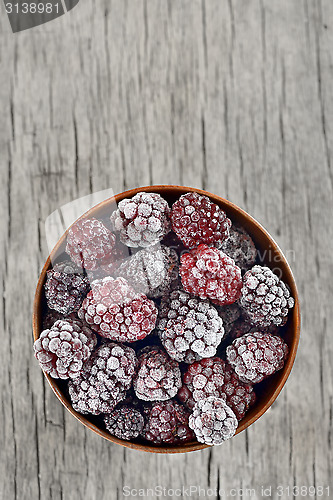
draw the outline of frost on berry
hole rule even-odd
[[[102,222],[94,218],[89,219],[80,219],[69,228],[67,236],[67,240],[66,251],[69,255],[74,263],[81,268],[89,270],[96,270],[100,265],[107,264],[112,257],[112,252],[115,245],[116,237]]]
[[[260,382],[277,371],[283,368],[286,359],[288,354],[288,347],[281,337],[260,332],[246,334],[239,338],[235,339],[231,345],[226,350],[228,361],[233,367],[240,380],[246,383],[254,384]]]
[[[147,401],[162,401],[167,400],[175,396],[178,390],[181,386],[181,374],[179,366],[177,362],[169,357],[167,353],[162,348],[155,346],[144,348],[139,357],[139,368],[133,382],[135,393],[138,398]]]
[[[179,266],[178,257],[175,251],[165,246],[159,247],[152,247],[148,249],[144,249],[137,252],[120,266],[116,274],[126,279],[133,288],[138,292],[143,293],[152,298],[157,298],[161,296],[169,290],[172,284],[178,277]]]
[[[243,278],[243,286],[241,292],[240,304],[244,312],[248,317],[251,322],[259,327],[266,327],[271,325],[282,326],[286,322],[289,310],[294,306],[294,299],[291,297],[289,289],[283,281],[267,267],[257,266],[246,272]]]
[[[120,201],[118,205],[118,209],[113,212],[111,216],[111,222],[113,229],[119,233],[121,242],[130,247],[146,247],[158,243],[169,232],[171,227],[170,218],[170,208],[167,202],[158,193],[151,193],[139,192],[133,198]]]
[[[43,331],[40,336],[34,343],[34,349],[35,355],[42,369],[47,373],[54,378],[66,379],[70,378],[77,377],[85,361],[90,357],[91,353],[97,342],[96,337],[87,326],[83,325],[80,321],[69,320],[59,320],[55,322],[51,328]]]
[[[104,422],[107,429],[110,433],[120,439],[129,440],[137,438],[141,434],[144,424],[144,420],[143,416],[139,410],[135,408],[128,405],[122,405],[111,412],[104,417]]]
[[[189,418],[189,427],[194,430],[197,440],[208,445],[220,445],[224,441],[231,438],[236,432],[238,425],[238,421],[234,413],[224,400],[210,395],[209,397],[198,401],[193,408],[193,412]]]
[[[171,357],[179,362],[192,363],[198,359],[211,357],[216,354],[216,350],[224,335],[223,323],[216,310],[209,302],[192,297],[186,292],[179,290],[174,290],[169,295],[164,297],[161,303],[157,325],[158,334],[164,347]]]
[[[125,399],[127,390],[131,385],[137,366],[137,358],[135,352],[132,348],[123,345],[110,342],[102,344],[98,349],[96,349],[90,359],[85,363],[81,372],[78,377],[70,381],[68,388],[74,410],[84,414],[89,413],[96,415],[103,413],[110,413],[120,401]]]
[[[226,214],[219,206],[215,204],[207,197],[194,192],[183,194],[172,206],[171,216],[172,228],[184,245],[189,248],[193,248],[202,243],[220,248],[223,241],[229,237],[229,230],[231,226],[231,221],[227,218]]]
[[[114,279],[109,276],[103,279],[94,281],[91,285],[91,290],[83,302],[78,314],[80,318],[84,319],[90,326],[102,336],[109,339],[122,342],[133,342],[144,338],[151,333],[155,326],[157,315],[157,309],[153,301],[148,299],[144,294],[137,293],[128,283],[124,278],[120,278]]]
[[[246,384],[240,381],[238,377],[230,365],[218,357],[204,359],[189,366],[188,370],[183,374],[183,385],[178,392],[178,397],[191,411],[196,402],[210,396],[214,396],[223,399],[234,412],[238,420],[242,419],[248,409],[255,401],[255,395],[252,385]]]
[[[230,234],[229,238],[222,243],[221,250],[235,261],[235,264],[243,270],[246,270],[250,267],[254,265],[257,255],[257,251],[253,241],[249,234],[245,230],[245,229],[238,225],[233,225],[230,229]]]
[[[68,265],[65,263],[55,265],[53,269],[47,271],[47,276],[44,288],[48,307],[66,316],[79,309],[90,288],[89,280],[79,272],[71,272],[76,271],[75,266]]]
[[[233,303],[240,297],[242,282],[241,269],[235,265],[233,260],[221,251],[215,248],[211,248],[203,244],[181,256],[180,274],[184,290],[203,299],[208,299],[219,305],[224,305]]]
[[[153,403],[151,406],[146,406],[144,410],[145,424],[141,435],[147,440],[157,444],[179,444],[194,440],[194,433],[189,427],[188,422],[190,413],[187,409],[172,399],[167,401]]]

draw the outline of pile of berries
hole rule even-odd
[[[270,268],[259,265],[255,243],[243,227],[232,222],[224,211],[207,197],[195,192],[185,193],[170,206],[160,194],[139,192],[130,199],[123,199],[108,219],[81,218],[68,230],[66,246],[67,257],[48,270],[44,288],[45,304],[42,332],[34,344],[35,355],[41,367],[49,376],[63,380],[74,410],[85,415],[100,415],[105,430],[120,440],[143,441],[156,445],[178,445],[195,440],[208,445],[218,445],[235,434],[239,423],[260,394],[260,382],[283,368],[289,349],[283,338],[283,329],[294,301],[287,286]]]

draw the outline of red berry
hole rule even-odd
[[[231,222],[227,217],[225,212],[217,205],[211,202],[209,198],[194,192],[190,192],[181,196],[172,206],[171,216],[172,228],[184,245],[189,248],[193,248],[202,243],[220,248],[223,241],[229,237],[229,230],[231,226]]]
[[[194,434],[189,427],[188,422],[190,413],[182,406],[173,400],[167,400],[169,401],[155,403],[145,408],[144,412],[145,424],[142,434],[144,438],[156,444],[180,444],[194,439]]]
[[[170,209],[167,202],[158,193],[150,193],[140,192],[130,199],[124,199],[118,203],[118,208],[111,216],[111,223],[115,231],[119,232],[121,241],[126,245],[130,247],[146,247],[158,243],[170,230]]]
[[[240,380],[246,383],[254,384],[260,382],[277,371],[283,368],[285,360],[288,354],[288,346],[279,336],[275,336],[268,333],[255,332],[246,334],[239,338],[235,339],[231,345],[226,350],[228,361],[233,367]]]
[[[195,405],[192,413],[189,418],[189,427],[194,430],[197,440],[209,445],[220,445],[224,441],[231,438],[235,433],[238,426],[238,422],[234,413],[224,400],[213,396],[199,400]]]
[[[144,349],[139,357],[139,368],[133,383],[136,396],[140,399],[147,401],[163,401],[174,397],[181,385],[181,374],[178,363],[170,358],[166,352],[161,347],[153,346]]]
[[[215,358],[204,359],[191,365],[183,376],[183,386],[178,392],[178,397],[191,411],[198,400],[213,396],[224,399],[228,405],[234,412],[239,421],[243,418],[250,405],[254,404],[255,398],[255,394],[252,386],[241,382],[231,366],[220,358],[214,357]]]
[[[214,303],[221,305],[230,304],[236,301],[240,296],[242,285],[242,279],[240,267],[236,266],[233,260],[221,251],[215,248],[202,245],[181,256],[181,260],[180,273],[183,287],[186,291],[203,299],[209,299]]]
[[[100,265],[105,264],[111,259],[112,252],[116,239],[115,235],[100,221],[94,218],[89,219],[82,219],[73,224],[68,231],[67,238],[66,252],[68,253],[75,264],[88,270],[92,270],[97,269]]]
[[[78,314],[80,318],[85,320],[90,326],[102,336],[109,339],[122,342],[133,342],[144,338],[151,333],[155,326],[157,315],[157,309],[153,301],[148,299],[145,295],[136,293],[133,288],[129,285],[125,279],[121,278],[114,279],[109,276],[103,279],[94,281],[91,285],[91,290],[84,301]]]
[[[40,336],[34,343],[34,347],[35,355],[43,370],[54,378],[68,379],[69,378],[77,377],[85,361],[90,357],[91,353],[97,342],[96,337],[87,326],[83,325],[80,321],[75,321],[68,319],[66,321],[60,320],[56,321],[51,328],[43,331]]]

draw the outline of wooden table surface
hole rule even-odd
[[[124,498],[129,489],[186,487],[219,488],[234,498],[262,498],[261,487],[272,488],[271,498],[280,498],[278,487],[316,486],[316,498],[325,498],[333,476],[333,276],[332,253],[333,231],[333,2],[329,0],[106,0],[82,1],[71,13],[43,26],[13,35],[2,7],[0,15],[0,90],[1,280],[3,299],[0,303],[2,327],[0,347],[1,417],[0,436],[0,500],[98,500]],[[295,365],[287,384],[275,404],[258,422],[223,446],[183,455],[163,456],[127,450],[103,440],[86,429],[64,410],[46,383],[32,353],[31,309],[36,282],[47,253],[44,221],[50,213],[71,200],[110,187],[117,193],[132,187],[152,184],[181,184],[205,189],[225,197],[246,210],[265,226],[288,256],[300,292],[302,315],[301,341]],[[179,491],[170,492],[169,498],[178,498]]]

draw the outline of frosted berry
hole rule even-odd
[[[252,385],[241,382],[231,366],[220,358],[215,357],[213,358],[205,359],[191,365],[183,376],[183,385],[178,393],[178,397],[191,411],[196,402],[207,397],[212,396],[222,398],[234,412],[239,421],[243,418],[250,405],[254,404],[255,396]]]
[[[145,424],[141,435],[147,440],[157,444],[180,444],[194,439],[194,433],[189,427],[188,423],[189,417],[189,412],[181,405],[173,400],[168,400],[170,401],[158,402],[144,409]]]
[[[86,298],[83,302],[78,314],[81,319],[86,321],[90,326],[102,336],[109,339],[122,342],[133,342],[145,338],[154,329],[157,316],[157,309],[153,301],[148,299],[144,294],[137,293],[127,282],[124,278],[120,278],[114,279],[110,277],[92,282],[91,289]]]
[[[181,374],[178,363],[170,358],[162,348],[155,346],[145,348],[139,356],[139,368],[133,382],[136,395],[138,398],[147,401],[163,401],[174,397],[181,386]]]
[[[255,332],[246,334],[241,337],[234,340],[230,346],[228,346],[226,352],[228,361],[233,367],[240,380],[246,383],[254,384],[260,382],[277,371],[283,368],[286,359],[288,354],[288,346],[279,336],[275,336],[268,333]]]
[[[290,292],[285,283],[267,267],[257,266],[246,272],[243,278],[243,286],[241,292],[240,304],[246,314],[252,323],[260,327],[264,327],[273,324],[277,326],[282,326],[286,321],[289,310],[294,306],[294,299],[291,297]]]
[[[90,288],[89,279],[82,274],[70,272],[73,268],[65,263],[56,265],[53,269],[47,271],[46,282],[44,288],[48,307],[66,316],[79,309]]]
[[[229,238],[222,243],[221,250],[235,261],[235,264],[243,270],[247,270],[254,265],[257,255],[257,251],[252,239],[246,231],[241,226],[237,225],[233,225],[230,229],[230,234]]]
[[[116,274],[126,279],[137,292],[143,293],[152,298],[157,298],[161,296],[169,290],[173,281],[175,281],[178,277],[179,264],[176,252],[164,246],[160,247],[140,250],[129,259],[121,264]]]
[[[114,230],[119,232],[121,241],[126,245],[130,247],[146,247],[158,243],[169,232],[171,227],[170,218],[170,208],[167,202],[158,193],[150,193],[140,192],[130,199],[124,199],[118,203],[118,208],[111,216],[111,223]]]
[[[220,248],[223,241],[229,237],[229,232],[231,225],[231,221],[227,218],[226,214],[219,206],[215,204],[207,197],[194,192],[191,192],[183,195],[173,204],[171,213],[172,229],[187,248],[193,248],[202,243]]]
[[[116,239],[115,235],[100,221],[94,218],[89,219],[81,219],[74,223],[68,230],[67,239],[66,251],[77,266],[89,270],[97,269],[101,264],[107,264],[112,257],[112,252]]]
[[[157,325],[157,331],[163,345],[170,356],[179,362],[192,363],[197,360],[203,358],[211,357],[216,354],[216,350],[224,335],[223,323],[216,310],[209,302],[192,297],[186,292],[179,290],[174,290],[169,295],[164,297],[161,303]]]
[[[203,359],[190,365],[186,372],[183,375],[183,385],[178,393],[178,397],[189,409],[193,409],[195,402],[210,396],[220,397],[220,390],[224,382],[224,364],[221,358],[214,357]]]
[[[117,408],[109,414],[105,415],[104,419],[105,425],[108,431],[113,435],[120,439],[129,440],[137,438],[141,434],[144,424],[144,419],[141,413],[136,409],[128,405],[124,405]]]
[[[130,386],[137,367],[137,360],[135,352],[132,348],[111,342],[102,344],[84,365],[82,370],[78,377],[70,381],[68,387],[70,396],[74,410],[84,414],[89,413],[96,415],[103,413],[110,413],[118,403],[125,399],[126,395],[126,391]]]
[[[189,426],[194,430],[197,440],[208,445],[219,445],[226,440],[231,438],[236,432],[238,425],[238,421],[234,413],[223,399],[211,396],[207,398],[199,400],[195,405],[192,413],[189,418]]]
[[[34,349],[35,355],[42,369],[47,373],[54,378],[66,379],[70,378],[77,377],[85,361],[90,357],[91,353],[97,342],[96,337],[87,326],[78,321],[66,320],[67,321],[59,320],[54,323],[52,327],[41,332],[40,336],[34,343]]]
[[[184,290],[203,299],[209,299],[214,303],[221,305],[231,304],[237,300],[240,296],[242,285],[242,279],[240,267],[236,266],[233,260],[221,251],[215,248],[202,245],[181,256],[180,274]]]

